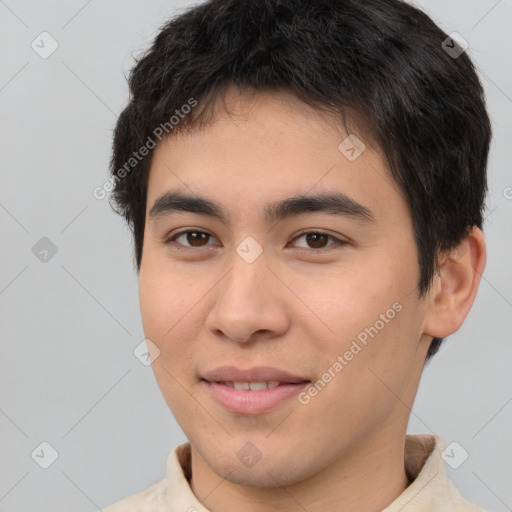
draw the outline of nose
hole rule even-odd
[[[285,288],[267,266],[267,260],[264,253],[255,261],[249,263],[235,253],[232,259],[231,269],[214,290],[214,302],[206,320],[206,328],[217,337],[222,336],[238,343],[247,343],[255,340],[259,337],[269,338],[281,335],[289,328],[290,316],[286,306]]]

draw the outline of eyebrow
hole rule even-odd
[[[276,222],[292,217],[315,212],[346,216],[365,223],[375,221],[375,217],[369,209],[343,193],[339,192],[332,192],[312,195],[298,195],[271,203],[265,204],[265,218],[267,222]],[[155,200],[149,213],[149,219],[154,219],[177,212],[188,212],[213,217],[228,225],[230,217],[220,204],[201,196],[183,192],[179,190],[171,190]]]

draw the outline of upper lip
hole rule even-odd
[[[255,382],[278,381],[284,383],[297,383],[309,381],[309,380],[280,369],[272,367],[256,367],[245,369],[240,369],[233,366],[221,366],[213,369],[202,374],[202,378],[210,382]]]

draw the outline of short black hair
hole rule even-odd
[[[421,10],[400,0],[210,0],[185,10],[162,26],[149,50],[138,59],[129,76],[130,100],[117,121],[110,167],[114,182],[111,203],[116,211],[125,217],[133,233],[136,265],[140,268],[143,244],[148,176],[154,147],[162,137],[206,124],[211,116],[212,107],[232,84],[240,90],[273,91],[285,90],[312,107],[338,115],[341,123],[352,113],[365,121],[365,136],[374,142],[385,158],[391,175],[406,198],[411,214],[420,268],[419,295],[426,293],[438,268],[440,254],[454,247],[466,237],[474,225],[482,229],[485,195],[487,190],[486,169],[491,133],[490,121],[485,106],[483,89],[469,56]],[[442,339],[434,338],[429,348],[427,360],[437,351]],[[141,158],[138,151],[144,147],[148,156]]]

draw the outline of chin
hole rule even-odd
[[[245,444],[236,442],[237,448],[225,447],[218,451],[209,449],[201,454],[207,465],[215,471],[219,476],[236,485],[270,489],[298,483],[314,475],[316,467],[302,467],[305,459],[293,447],[288,450],[278,446],[265,448],[257,452],[255,446],[249,443]],[[249,459],[252,454],[253,460]],[[237,447],[242,444],[242,448]]]
[[[292,474],[290,471],[291,466],[290,462],[284,463],[276,461],[268,461],[265,465],[261,460],[257,465],[251,468],[245,468],[239,464],[216,468],[212,463],[212,467],[218,474],[223,476],[228,481],[234,484],[243,486],[272,489],[300,482],[302,479],[296,471],[302,469],[295,466]]]
[[[255,474],[253,470],[247,470],[232,473],[224,478],[232,483],[241,486],[268,489],[272,489],[281,487],[295,482],[284,482],[280,475],[274,476],[274,472],[269,471],[264,473],[260,471]]]

